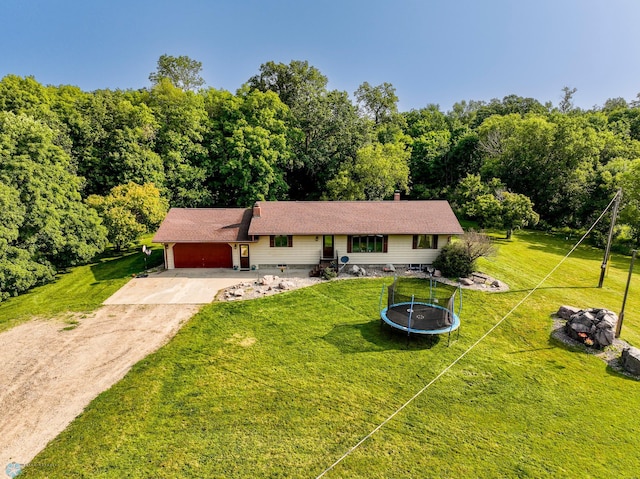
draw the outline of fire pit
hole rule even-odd
[[[616,314],[609,310],[601,308],[592,308],[584,310],[578,310],[575,308],[563,306],[558,312],[558,316],[568,320],[565,325],[565,332],[573,339],[589,346],[601,349],[612,344],[615,336],[615,329],[618,318]]]

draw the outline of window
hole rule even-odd
[[[370,253],[387,253],[388,236],[384,235],[367,235],[365,236],[350,236],[348,240],[348,252]]]
[[[429,235],[423,234],[421,235],[413,235],[413,249],[438,249],[438,235]]]
[[[291,235],[270,235],[270,247],[292,247],[292,243],[293,243]]]

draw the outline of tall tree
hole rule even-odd
[[[563,95],[560,102],[558,106],[558,110],[562,113],[568,113],[574,110],[573,96],[577,92],[577,88],[571,88],[567,86],[562,88]]]
[[[57,270],[87,261],[105,247],[105,230],[96,214],[83,204],[79,190],[82,180],[74,174],[70,155],[55,143],[56,132],[41,122],[23,114],[16,115],[8,112],[0,112],[0,182],[3,186],[1,193],[3,208],[9,209],[0,216],[0,241],[4,256],[0,258],[0,262],[15,265],[3,272],[5,284],[12,284],[9,294],[15,294],[39,282],[50,279]],[[6,293],[6,286],[0,286]]]
[[[276,94],[270,91],[265,93],[245,87],[241,88],[235,96],[228,92],[209,89],[205,96],[205,107],[209,116],[209,121],[205,141],[208,148],[210,157],[207,182],[215,195],[216,204],[226,205],[249,206],[258,200],[276,200],[285,198],[287,187],[284,177],[291,155],[287,140],[287,121],[290,115],[288,107],[282,103]]]
[[[617,175],[618,184],[623,188],[623,206],[621,212],[621,218],[631,229],[634,242],[636,246],[640,245],[640,184],[639,180],[640,176],[640,159],[636,159],[626,164],[623,171]]]
[[[174,86],[183,90],[194,90],[204,85],[204,80],[200,75],[202,68],[202,63],[192,59],[187,56],[180,56],[176,57],[164,54],[159,57],[157,64],[157,70],[149,75],[149,79],[153,85],[157,85],[161,80],[166,79],[170,81]]]
[[[397,190],[408,191],[409,167],[408,163],[410,151],[403,143],[374,143],[361,148],[358,152],[354,162],[344,164],[336,176],[327,183],[326,198],[338,200],[381,200],[389,197]]]
[[[328,80],[318,69],[312,66],[306,61],[293,60],[288,65],[271,61],[261,65],[259,74],[252,77],[248,80],[249,87],[264,91],[274,91],[285,104],[295,112],[304,106],[309,99],[320,96],[326,91]]]
[[[518,115],[496,116],[487,119],[478,130],[480,139],[480,147],[485,155],[485,161],[481,171],[483,177],[499,177],[511,191],[528,195],[537,206],[543,219],[554,225],[579,226],[582,222],[579,213],[583,204],[587,203],[593,189],[597,165],[605,144],[604,137],[582,116],[557,114],[548,118],[537,115],[528,115],[523,118]]]
[[[115,186],[131,181],[141,184],[151,182],[164,189],[165,180],[164,167],[161,157],[154,151],[156,135],[160,127],[151,109],[145,103],[132,104],[127,94],[120,91],[99,90],[77,102],[76,109],[82,116],[81,121],[77,121],[70,127],[74,145],[73,149],[78,155],[78,172],[86,178],[85,195],[96,194],[105,195]]]
[[[204,107],[204,97],[191,91],[184,91],[176,87],[168,79],[162,79],[152,90],[143,94],[137,101],[141,101],[150,106],[159,125],[154,141],[154,149],[162,158],[166,180],[166,187],[171,205],[178,207],[195,207],[210,206],[212,196],[206,185],[206,173],[208,166],[208,155],[203,143],[207,120],[207,114]]]
[[[358,115],[357,109],[351,102],[347,93],[335,90],[326,91],[327,78],[317,69],[304,61],[293,61],[289,64],[269,62],[261,66],[259,75],[253,77],[248,81],[249,87],[264,91],[272,91],[278,94],[281,100],[291,109],[291,119],[289,126],[289,141],[293,154],[286,180],[289,187],[289,194],[292,199],[306,199],[319,198],[322,194],[327,181],[335,175],[343,163],[353,161],[359,148],[365,144],[369,131],[367,125]]]
[[[439,110],[437,105],[430,105],[419,110],[412,110],[404,115],[406,122],[405,132],[410,138],[411,150],[410,169],[414,189],[423,196],[430,190],[441,189],[445,186],[446,164],[445,166],[446,156],[450,148],[451,134],[446,116]]]
[[[397,104],[398,100],[395,89],[391,83],[384,82],[383,84],[375,86],[370,85],[368,82],[363,82],[354,93],[357,101],[365,116],[371,119],[375,125],[388,121],[398,112]]]
[[[162,198],[158,189],[152,184],[139,185],[131,182],[113,187],[107,196],[90,195],[87,199],[87,204],[98,212],[108,230],[108,238],[118,251],[126,247],[139,239],[140,235],[153,231],[165,217],[168,207],[166,199]]]

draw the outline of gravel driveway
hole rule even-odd
[[[212,302],[218,290],[258,276],[257,273],[209,270],[175,270],[151,274],[147,277],[132,279],[94,312],[86,315],[75,315],[80,324],[74,329],[64,330],[69,324],[55,319],[29,321],[0,334],[0,427],[0,472],[9,462],[27,463],[66,427],[99,394],[120,380],[133,365],[169,341],[186,321],[198,311],[202,304]]]

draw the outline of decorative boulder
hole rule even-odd
[[[278,287],[282,290],[288,290],[294,287],[294,285],[292,282],[288,281],[283,281],[279,283]]]
[[[442,275],[441,271],[436,269],[433,273],[433,277],[437,277],[436,278],[443,276]]]
[[[350,270],[351,274],[358,276],[366,276],[367,274],[366,270],[362,267],[356,266],[358,265],[353,265]]]
[[[616,314],[606,309],[591,308],[587,310],[581,310],[570,316],[565,326],[565,330],[570,337],[589,346],[594,346],[599,348],[603,348],[613,343],[615,335],[615,329],[618,318]]]
[[[568,320],[572,316],[580,311],[580,309],[576,307],[564,305],[559,308],[559,309],[557,313],[557,316],[565,320]]]
[[[621,362],[624,370],[634,375],[640,376],[640,349],[633,347],[628,347],[623,350],[621,358]]]
[[[245,295],[245,291],[243,289],[239,288],[232,291],[233,296],[237,297],[241,297]]]
[[[384,272],[395,272],[396,270],[393,264],[387,264],[383,269]]]
[[[474,284],[474,282],[472,279],[466,278],[461,278],[460,281],[461,284],[466,286],[470,286]]]
[[[266,285],[271,284],[274,280],[274,276],[272,275],[266,275],[262,277],[260,281],[261,284]]]

